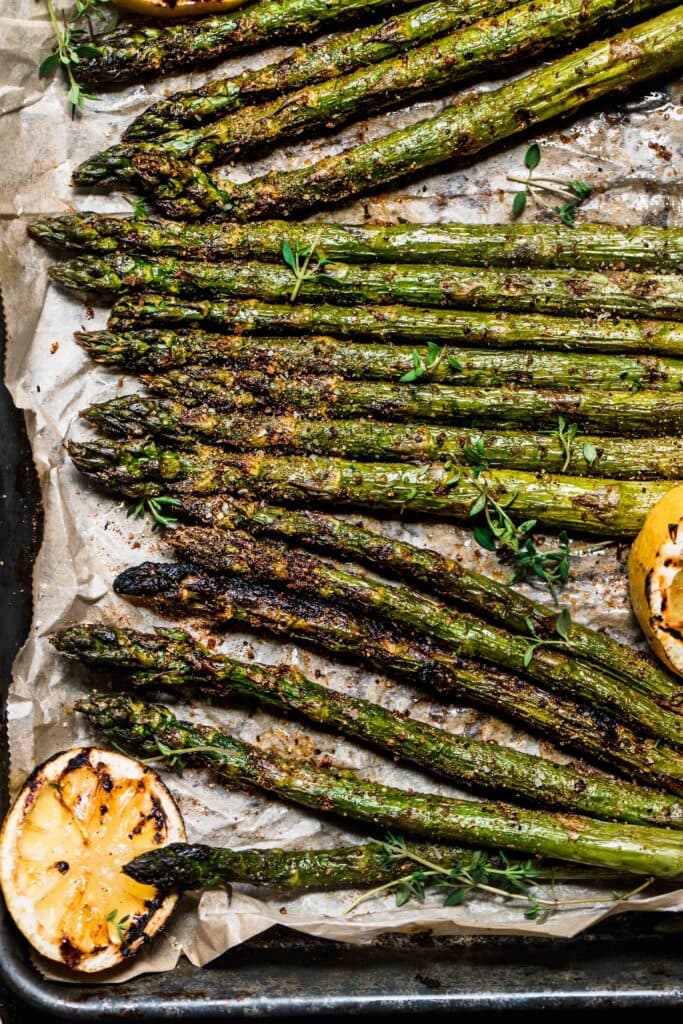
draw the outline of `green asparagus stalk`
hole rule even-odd
[[[414,382],[348,381],[339,377],[318,376],[309,378],[277,376],[262,372],[234,372],[217,368],[170,370],[166,374],[142,375],[142,380],[151,391],[192,404],[207,404],[228,412],[251,409],[299,413],[313,419],[367,417],[413,423],[468,424],[473,427],[535,427],[556,430],[559,415],[587,430],[593,430],[605,435],[654,437],[660,433],[678,435],[683,425],[683,392],[637,391],[567,390],[561,385],[549,390],[508,387],[471,388],[460,385],[425,383],[420,379]],[[122,399],[115,408],[125,408],[127,399]]]
[[[626,352],[683,356],[683,324],[674,322],[557,317],[529,314],[489,313],[395,306],[342,308],[336,305],[272,304],[257,301],[183,300],[153,292],[121,297],[115,304],[108,323],[112,330],[169,325],[175,328],[191,328],[197,325],[214,327],[220,330],[256,331],[262,333],[322,333],[355,340],[361,338],[387,342],[482,345],[495,349],[562,349],[575,352],[606,352],[622,356]]]
[[[285,800],[307,807],[385,828],[394,828],[440,841],[495,847],[650,876],[676,878],[683,872],[683,843],[678,833],[668,830],[523,809],[501,803],[489,804],[403,790],[367,780],[356,772],[294,761],[260,749],[213,728],[179,720],[166,708],[122,696],[94,696],[76,703],[76,709],[109,740],[148,756],[158,755],[160,742],[165,750],[186,751],[193,764],[212,770],[224,785],[251,785]]]
[[[96,37],[97,53],[80,61],[78,68],[79,81],[93,85],[130,82],[153,75],[167,75],[177,71],[185,72],[192,66],[202,65],[265,44],[310,36],[324,28],[387,5],[387,0],[262,0],[234,12],[179,23],[125,24],[111,32]],[[399,0],[408,6],[410,0]]]
[[[121,572],[114,582],[115,593],[153,608],[158,614],[192,616],[218,624],[244,627],[348,657],[421,687],[435,690],[444,700],[467,700],[494,710],[571,750],[578,751],[611,768],[679,795],[683,794],[683,755],[669,746],[633,730],[607,712],[590,707],[492,665],[483,666],[421,636],[401,634],[387,624],[322,601],[303,598],[256,583],[246,583],[237,578],[209,576],[196,566],[174,563],[144,563]]]
[[[466,158],[557,116],[575,113],[586,104],[614,91],[631,87],[680,68],[683,63],[683,6],[678,8],[528,72],[524,76],[491,91],[470,95],[433,117],[296,170],[276,172],[240,184],[224,180],[219,184],[200,168],[166,154],[141,154],[133,159],[135,168],[147,189],[166,216],[191,219],[208,215],[243,221],[289,215],[351,197],[454,158]]]
[[[358,117],[368,110],[375,112],[472,78],[493,62],[500,66],[537,56],[553,45],[569,45],[597,28],[612,26],[621,19],[648,14],[666,5],[666,0],[554,0],[549,6],[532,0],[453,32],[375,64],[369,65],[318,84],[306,83],[297,92],[282,94],[258,106],[231,112],[212,123],[167,134],[141,148],[165,151],[203,167],[214,166],[248,149],[269,144],[313,130],[328,129]],[[139,149],[139,145],[123,143],[91,157],[78,167],[73,178],[75,185],[89,187],[110,179],[134,180],[136,176],[131,159]]]
[[[66,447],[78,470],[102,486],[131,498],[189,494],[240,493],[277,502],[334,504],[338,506],[427,513],[470,523],[473,506],[483,490],[512,505],[511,512],[522,520],[534,518],[548,526],[611,536],[633,536],[639,531],[649,510],[672,486],[672,481],[648,481],[638,482],[531,474],[520,471],[488,470],[479,476],[444,465],[419,465],[400,463],[359,463],[328,457],[273,457],[262,454],[232,455],[207,446],[181,452],[144,442],[140,443],[95,442],[68,442]]]
[[[28,226],[29,235],[45,244],[78,249],[107,255],[121,250],[182,259],[217,260],[253,259],[281,263],[283,244],[288,241],[294,252],[310,244],[312,230],[318,238],[318,248],[331,260],[354,263],[435,263],[474,266],[532,267],[550,269],[619,270],[671,272],[683,271],[683,229],[642,226],[625,228],[602,223],[577,223],[572,229],[556,223],[458,224],[349,225],[296,223],[273,221],[249,224],[211,223],[189,224],[92,213],[77,213],[39,219]]]
[[[129,142],[156,141],[160,135],[213,120],[247,104],[252,104],[377,63],[428,40],[509,6],[509,2],[492,0],[435,0],[390,18],[385,22],[342,33],[312,45],[304,45],[280,61],[232,77],[215,79],[198,88],[179,92],[154,104],[135,120],[124,133],[124,139]]]
[[[404,303],[410,305],[546,313],[573,316],[595,313],[677,320],[683,319],[683,275],[644,274],[628,271],[515,270],[456,267],[450,265],[392,264],[373,267],[326,262],[324,270],[299,282],[284,262],[279,266],[252,261],[210,263],[162,257],[154,259],[135,254],[117,253],[104,258],[88,255],[50,267],[50,277],[65,287],[110,294],[149,288],[168,295],[255,298],[269,302],[287,302],[298,282],[297,299],[313,303],[333,300],[340,305]]]
[[[225,415],[207,406],[187,407],[178,402],[151,399],[130,395],[88,407],[82,415],[108,435],[124,437],[153,437],[174,446],[208,442],[241,452],[260,451],[282,454],[318,454],[370,461],[448,462],[459,461],[499,468],[628,479],[683,479],[683,440],[676,437],[649,439],[628,439],[580,435],[563,443],[559,434],[496,432],[441,427],[422,424],[384,423],[367,420],[307,420],[292,416]]]
[[[206,890],[222,888],[233,883],[268,886],[284,893],[372,887],[390,882],[415,871],[415,861],[409,857],[388,858],[384,844],[376,841],[364,844],[330,849],[285,850],[276,848],[235,850],[198,844],[174,843],[138,856],[123,867],[125,874],[143,884],[151,884],[164,891]],[[472,855],[472,850],[450,846],[410,843],[410,851],[419,858],[450,868],[456,868]],[[563,872],[550,868],[546,877],[557,880]],[[545,872],[539,871],[535,877],[543,876]],[[501,858],[500,867],[505,867]]]
[[[596,387],[605,390],[650,390],[679,392],[683,386],[683,360],[652,356],[620,356],[584,354],[579,359],[571,353],[552,351],[498,351],[493,358],[491,350],[429,346],[392,346],[361,341],[347,342],[322,335],[298,338],[208,334],[200,331],[143,331],[117,334],[109,331],[77,332],[75,338],[95,361],[153,375],[171,369],[199,366],[220,366],[239,371],[261,371],[271,374],[337,374],[348,380],[398,380],[410,373],[422,379],[437,383],[454,382],[470,386],[502,386],[514,384],[538,388],[552,388],[565,381],[578,388]]]
[[[337,374],[349,380],[374,380],[397,381],[408,373],[433,383],[456,382],[470,386],[505,386],[513,383],[534,388],[552,388],[565,381],[578,388],[678,391],[683,387],[683,360],[655,356],[584,354],[579,359],[571,353],[551,351],[500,350],[493,356],[491,350],[428,345],[394,346],[361,341],[348,342],[323,335],[299,338],[209,334],[200,331],[144,330],[118,333],[108,331],[76,332],[75,338],[95,361],[153,375],[181,367],[220,366],[239,371],[261,371],[270,374]]]
[[[290,549],[279,543],[257,539],[242,531],[230,531],[199,527],[182,527],[172,532],[168,541],[181,558],[195,562],[210,572],[239,576],[244,579],[273,583],[301,593],[343,603],[366,614],[378,616],[434,638],[471,658],[477,658],[589,702],[592,706],[607,709],[616,717],[676,745],[683,745],[683,716],[660,707],[656,702],[621,680],[573,657],[571,649],[560,642],[533,645],[528,638],[514,635],[467,612],[453,609],[436,599],[398,584],[386,584],[336,566],[315,555]]]
[[[107,670],[115,669],[135,672],[131,682],[166,689],[187,689],[212,698],[237,696],[255,699],[271,709],[291,711],[314,724],[364,742],[409,763],[478,790],[497,791],[536,804],[602,818],[640,824],[666,825],[683,830],[683,805],[677,798],[514,750],[461,736],[394,713],[376,704],[333,691],[306,678],[297,668],[285,664],[275,667],[243,662],[215,654],[180,630],[145,634],[113,627],[78,626],[55,635],[53,642],[61,652]]]
[[[271,536],[306,545],[337,556],[346,561],[355,560],[417,586],[422,586],[518,634],[528,635],[530,622],[538,638],[556,639],[557,610],[525,597],[519,592],[434,551],[396,540],[324,513],[298,510],[222,497],[215,499],[182,498],[181,511],[194,521],[229,529],[244,529],[253,534]],[[573,654],[604,669],[649,696],[673,708],[681,706],[683,691],[680,682],[653,659],[644,657],[631,648],[602,633],[572,621],[567,630],[567,642]]]

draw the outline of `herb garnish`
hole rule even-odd
[[[128,507],[127,515],[139,518],[150,515],[153,521],[152,532],[173,527],[177,524],[177,519],[163,514],[163,507],[178,507],[182,504],[178,499],[166,496],[158,497],[144,498]]]
[[[114,909],[107,915],[106,920],[107,922],[112,924],[116,931],[121,942],[124,943],[126,933],[129,926],[130,915],[125,915],[117,920],[118,914],[118,910]]]
[[[527,149],[524,160],[529,175],[524,179],[509,175],[508,180],[524,185],[524,189],[515,193],[512,205],[512,215],[514,220],[524,212],[529,197],[541,205],[554,210],[566,226],[573,227],[575,223],[575,216],[578,206],[592,194],[593,188],[585,182],[574,180],[560,180],[535,176],[533,175],[541,160],[541,150],[538,143],[532,143]],[[559,205],[552,206],[542,197],[550,194],[564,201]]]
[[[76,80],[73,69],[85,58],[99,56],[102,51],[94,44],[92,19],[107,22],[101,27],[103,31],[113,27],[116,21],[116,13],[112,14],[112,9],[108,0],[75,0],[75,6],[71,15],[62,14],[63,25],[60,25],[55,9],[54,0],[45,0],[56,40],[56,44],[52,53],[43,60],[39,68],[39,78],[50,77],[60,66],[64,69],[69,85],[68,100],[71,105],[73,115],[83,107],[84,99],[94,100],[98,97],[84,89]],[[84,20],[87,24],[88,32],[78,25]]]
[[[293,303],[297,298],[302,285],[306,280],[317,279],[324,280],[331,284],[338,285],[343,283],[334,275],[327,273],[325,269],[332,261],[326,258],[323,251],[318,248],[322,232],[322,228],[313,237],[309,244],[303,246],[295,245],[293,250],[289,241],[285,239],[282,246],[282,258],[295,277],[295,282],[288,300]]]
[[[568,634],[572,624],[571,616],[569,609],[565,607],[559,613],[555,621],[555,632],[560,639],[545,639],[538,637],[533,620],[529,617],[526,618],[526,625],[533,639],[525,651],[523,659],[524,668],[529,666],[537,649],[543,647],[557,647],[566,648],[570,643]]]
[[[558,418],[557,434],[564,457],[564,461],[560,472],[565,472],[570,464],[571,458],[571,445],[578,432],[578,425],[575,423],[569,423],[564,416],[560,415]]]
[[[475,527],[474,534],[478,544],[487,550],[498,552],[512,561],[515,567],[509,582],[520,582],[531,575],[541,579],[547,586],[555,603],[557,603],[557,587],[568,581],[570,552],[567,533],[563,530],[559,535],[560,548],[545,551],[539,550],[530,534],[538,521],[532,518],[517,525],[506,511],[518,497],[518,490],[514,490],[499,498],[494,497],[488,482],[482,475],[483,468],[475,469],[472,475],[472,481],[478,493],[469,511],[470,518],[483,514],[485,523]]]
[[[427,352],[423,358],[415,347],[411,354],[412,364],[412,369],[399,378],[401,383],[414,382],[435,369],[445,357],[449,366],[456,372],[462,371],[462,365],[455,357],[447,353],[446,346],[442,346],[430,341],[427,346]]]
[[[532,859],[521,862],[510,861],[504,852],[500,851],[495,862],[483,851],[475,851],[447,867],[430,860],[411,848],[403,838],[389,834],[380,847],[387,867],[402,861],[409,861],[418,866],[415,870],[362,894],[347,907],[344,913],[349,914],[362,903],[390,891],[395,891],[396,906],[401,907],[412,899],[422,903],[429,889],[437,890],[443,897],[443,906],[450,907],[460,905],[473,892],[478,891],[509,899],[523,900],[527,905],[524,914],[525,918],[542,922],[555,910],[575,905],[594,905],[603,901],[593,898],[566,899],[545,899],[534,894],[533,889],[543,879],[555,880],[553,871],[543,871]],[[653,883],[650,877],[629,893],[613,897],[615,902],[621,902],[639,893]]]

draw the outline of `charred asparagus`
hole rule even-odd
[[[172,532],[170,543],[183,559],[194,561],[210,572],[222,573],[260,582],[271,582],[306,595],[343,603],[365,614],[375,615],[448,645],[458,653],[496,665],[589,702],[592,706],[606,708],[616,717],[676,745],[683,745],[683,717],[658,706],[651,698],[595,667],[580,662],[572,656],[571,650],[546,643],[530,645],[530,640],[489,624],[468,612],[452,609],[440,601],[398,584],[386,584],[339,567],[315,555],[293,550],[278,542],[259,540],[244,532],[184,526]]]
[[[422,345],[415,347],[378,344],[361,341],[347,342],[322,335],[299,338],[209,334],[198,331],[185,332],[145,330],[118,334],[110,331],[77,332],[75,338],[95,361],[149,374],[180,368],[221,366],[238,371],[260,371],[270,374],[335,374],[347,379],[398,381],[407,374],[429,382],[455,382],[466,385],[496,387],[512,384],[547,389],[563,384],[579,388],[598,387],[604,390],[634,390],[680,391],[683,386],[683,360],[652,356],[577,355],[554,351],[499,351],[494,356],[490,350]]]
[[[629,352],[683,356],[683,324],[676,322],[566,318],[530,314],[482,313],[395,306],[343,308],[333,305],[278,305],[249,300],[237,302],[214,300],[182,300],[166,295],[145,293],[121,297],[114,306],[109,322],[111,329],[122,329],[140,325],[190,328],[196,325],[210,325],[221,330],[295,333],[325,333],[346,338],[371,338],[378,341],[482,345],[497,349],[517,348],[560,349],[567,351],[611,352],[620,355]]]
[[[683,267],[683,229],[642,226],[625,228],[601,223],[577,223],[573,229],[555,223],[469,224],[402,224],[389,226],[367,225],[307,224],[273,221],[250,224],[211,223],[191,224],[90,213],[78,213],[39,219],[28,226],[30,235],[45,244],[107,254],[121,250],[187,259],[221,260],[252,259],[281,263],[283,244],[288,241],[293,251],[310,245],[312,229],[317,234],[319,250],[330,260],[355,263],[441,263],[461,265],[581,269],[591,270],[626,269],[635,271],[680,272]]]
[[[596,28],[612,27],[621,19],[654,12],[667,4],[665,0],[556,0],[549,5],[531,0],[435,39],[401,54],[319,83],[306,83],[297,91],[280,95],[260,105],[244,107],[206,125],[165,134],[150,144],[120,144],[90,158],[78,167],[73,178],[75,185],[89,187],[114,178],[128,181],[137,178],[131,158],[141,149],[160,150],[208,168],[248,149],[269,144],[313,130],[328,129],[358,117],[369,110],[375,112],[472,78],[493,63],[499,66],[540,55],[553,45],[569,46]]]
[[[133,121],[124,134],[126,141],[156,141],[160,135],[215,119],[246,104],[251,104],[353,71],[357,68],[377,63],[430,39],[510,6],[510,0],[434,0],[375,25],[361,27],[312,45],[304,45],[280,61],[228,78],[215,79],[198,88],[179,92],[156,103]]]
[[[367,420],[306,420],[291,416],[224,415],[209,406],[186,407],[182,403],[127,396],[86,408],[82,415],[111,436],[152,437],[175,446],[209,442],[241,452],[260,451],[282,454],[310,454],[329,455],[366,461],[403,460],[411,462],[456,461],[493,467],[632,480],[683,477],[683,440],[673,437],[650,439],[627,439],[581,435],[565,443],[558,434],[491,432],[419,424],[383,423]]]
[[[625,89],[681,67],[683,63],[683,6],[553,61],[493,90],[468,96],[433,117],[296,170],[268,174],[239,185],[229,181],[216,182],[200,168],[168,155],[142,154],[134,158],[135,170],[160,208],[168,216],[191,219],[208,215],[243,221],[290,215],[356,195],[457,157],[463,159],[557,116],[574,113],[586,104],[616,90]]]
[[[594,388],[583,390],[504,388],[472,388],[454,384],[383,382],[348,381],[339,377],[298,377],[274,376],[261,372],[235,372],[213,368],[171,370],[167,373],[141,376],[149,390],[187,402],[209,405],[228,413],[243,410],[294,412],[315,419],[370,417],[412,423],[468,424],[473,427],[535,427],[556,430],[559,415],[585,429],[606,435],[651,437],[663,434],[679,435],[683,422],[683,390],[677,393],[652,391],[604,391]],[[132,403],[134,417],[140,409],[136,397],[119,400],[108,412],[125,414],[126,407]]]
[[[658,824],[683,829],[683,805],[674,797],[556,763],[504,747],[459,736],[395,713],[369,701],[353,698],[309,680],[293,665],[268,666],[242,662],[210,652],[182,631],[164,631],[149,635],[113,627],[83,626],[60,632],[52,640],[60,651],[97,667],[133,672],[132,682],[167,689],[184,688],[212,697],[240,696],[258,700],[266,706],[295,712],[304,719],[362,741],[433,773],[477,789],[499,791],[535,804],[639,824]]]
[[[327,262],[323,270],[301,281],[296,297],[305,302],[333,301],[340,305],[404,303],[410,305],[546,313],[574,316],[594,313],[676,320],[683,320],[683,276],[674,274],[641,274],[629,271],[514,270],[457,267],[449,265],[398,264],[362,266]],[[296,281],[290,268],[252,261],[209,263],[162,257],[154,259],[134,254],[118,253],[102,258],[88,255],[50,267],[50,276],[64,286],[107,294],[149,288],[168,295],[254,298],[277,303],[291,298]]]
[[[132,497],[150,497],[167,494],[240,493],[283,502],[334,503],[342,507],[360,507],[422,512],[471,522],[472,511],[483,491],[511,504],[514,514],[525,520],[534,517],[550,526],[627,537],[638,532],[650,507],[672,486],[671,481],[613,481],[548,475],[541,478],[521,471],[489,470],[479,476],[444,465],[419,465],[395,463],[358,463],[327,457],[272,457],[261,454],[232,455],[213,448],[199,447],[189,451],[177,451],[144,443],[90,442],[68,442],[66,447],[79,471],[115,492]]]
[[[235,623],[293,641],[311,644],[338,655],[349,656],[422,687],[432,687],[447,700],[462,699],[479,703],[554,739],[561,746],[577,750],[642,781],[664,787],[679,795],[683,793],[683,755],[668,746],[631,729],[605,711],[591,708],[489,664],[486,668],[423,637],[403,635],[379,620],[359,616],[319,600],[305,600],[257,583],[245,583],[236,578],[209,576],[194,565],[144,563],[121,572],[114,582],[115,592],[148,605],[161,615],[192,615],[221,624]]]
[[[254,534],[279,537],[334,554],[345,560],[356,560],[380,571],[429,589],[478,613],[495,623],[522,635],[528,635],[530,622],[537,637],[549,639],[556,635],[557,611],[527,598],[515,590],[431,550],[398,541],[324,513],[294,510],[241,500],[183,498],[181,508],[186,516],[204,524],[233,529],[245,529]],[[680,683],[658,663],[601,633],[572,621],[567,632],[567,640],[574,655],[600,666],[646,694],[673,707],[680,705],[683,693]]]
[[[253,785],[284,800],[345,817],[440,840],[497,847],[644,875],[675,878],[683,872],[683,840],[672,830],[599,821],[574,815],[570,817],[523,809],[500,803],[493,805],[403,790],[371,782],[355,772],[313,765],[268,753],[213,728],[180,721],[166,708],[119,696],[94,696],[76,703],[76,709],[108,739],[146,756],[158,756],[160,742],[165,750],[180,751],[194,763],[212,770],[224,784]]]

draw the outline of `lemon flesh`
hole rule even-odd
[[[631,549],[628,565],[630,600],[638,621],[652,649],[663,662],[678,675],[683,675],[683,485],[679,485],[665,494],[648,514],[642,528]]]
[[[7,906],[19,929],[41,954],[76,970],[90,972],[110,968],[131,956],[165,923],[178,897],[160,893],[155,887],[134,882],[120,870],[133,856],[185,838],[184,826],[177,805],[156,772],[121,754],[90,746],[60,753],[34,771],[12,806],[0,834],[0,884]]]
[[[114,0],[116,6],[129,12],[155,18],[186,18],[223,12],[242,5],[247,0],[173,0],[169,3],[169,0]]]

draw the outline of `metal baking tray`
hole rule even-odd
[[[19,997],[41,1013],[81,1020],[110,1021],[132,1016],[137,1020],[258,1018],[363,1013],[383,1014],[471,1011],[672,1007],[683,1006],[683,921],[673,914],[620,914],[575,940],[554,941],[544,938],[484,937],[436,938],[422,932],[412,936],[388,936],[372,945],[357,947],[302,936],[278,927],[230,952],[201,970],[184,961],[172,973],[144,975],[121,985],[61,984],[46,980],[31,962],[27,945],[13,925],[0,898],[0,975]],[[22,418],[2,385],[0,393],[0,494],[2,498],[0,523],[0,735],[0,818],[7,809],[6,695],[13,660],[31,625],[31,565],[40,541],[40,495]],[[0,321],[0,343],[4,355],[4,331]]]

